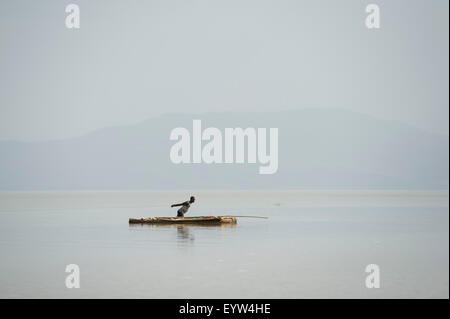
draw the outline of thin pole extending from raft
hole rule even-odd
[[[253,218],[268,219],[268,217],[262,216],[251,216],[235,215],[225,215],[222,217],[232,217],[247,218]]]

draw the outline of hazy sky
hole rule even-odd
[[[346,108],[385,119],[400,120],[430,131],[448,134],[449,99],[448,94],[449,44],[448,40],[449,4],[448,0],[398,1],[366,1],[238,0],[80,1],[30,1],[5,0],[0,2],[0,139],[36,140],[77,136],[105,126],[130,124],[167,112],[248,111],[271,111],[312,107]],[[381,11],[381,30],[370,30],[365,27],[365,6],[370,3],[379,4]],[[77,30],[65,28],[65,6],[70,3],[79,4],[81,12],[81,28]]]

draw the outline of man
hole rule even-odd
[[[184,217],[184,214],[187,213],[188,209],[189,209],[190,205],[191,204],[195,202],[195,197],[193,196],[191,196],[189,201],[184,202],[179,204],[174,204],[170,206],[173,207],[182,206],[177,212],[177,217]]]

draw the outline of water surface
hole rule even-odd
[[[172,226],[128,225],[128,217],[171,216],[177,212],[169,205],[186,199],[192,194],[185,192],[69,192],[0,193],[0,298],[7,298],[416,298],[449,298],[449,245],[448,192],[364,191],[329,192],[321,191],[194,191],[197,201],[189,211],[189,215],[252,215],[269,216],[268,220],[240,218],[237,225],[209,226]],[[381,289],[365,288],[365,266],[373,263],[379,265],[381,272]],[[81,289],[65,288],[66,264],[78,264],[81,272]]]

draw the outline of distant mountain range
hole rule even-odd
[[[297,111],[241,113],[170,114],[144,121],[136,125],[100,129],[82,137],[41,142],[28,142],[6,141],[0,142],[0,190],[66,190],[197,189],[402,189],[449,189],[449,137],[426,132],[400,122],[381,120],[365,115],[348,111],[331,109],[305,109]],[[279,171],[272,175],[258,175],[259,164],[174,164],[169,159],[170,148],[176,142],[168,140],[171,130],[176,127],[185,127],[192,132],[192,119],[200,119],[204,128],[211,126],[222,130],[226,127],[259,128],[277,127],[279,131]]]

